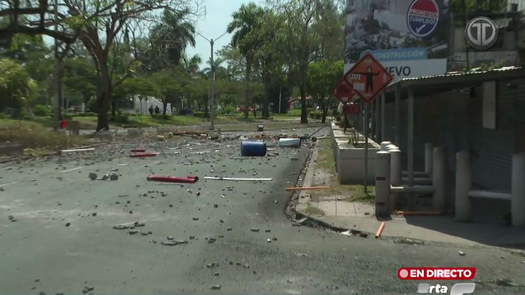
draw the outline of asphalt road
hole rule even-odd
[[[240,158],[238,139],[218,142],[192,138],[177,138],[164,143],[133,143],[126,140],[101,146],[95,152],[60,156],[0,165],[0,294],[80,294],[84,291],[95,294],[201,294],[205,293],[256,294],[416,294],[418,283],[398,281],[397,270],[401,267],[446,266],[472,266],[478,269],[476,294],[525,294],[525,254],[513,250],[483,247],[459,247],[454,245],[427,243],[421,245],[405,244],[371,238],[349,237],[314,228],[292,226],[293,222],[283,213],[291,195],[283,189],[295,184],[306,161],[309,149],[275,148],[279,155],[261,158]],[[183,176],[193,174],[202,178],[195,184],[164,184],[146,181],[148,174]],[[202,176],[257,177],[272,177],[272,182],[239,182],[203,180]],[[155,158],[133,159],[127,156],[130,149],[139,146],[162,153]],[[120,176],[117,181],[89,180],[88,173],[95,172],[99,177],[117,168]],[[137,221],[146,223],[144,227],[134,228],[142,232],[131,235],[128,230],[116,230],[113,226]],[[189,243],[173,246],[161,245],[169,236]],[[459,256],[458,251],[466,252],[466,256]]]

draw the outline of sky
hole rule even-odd
[[[206,15],[201,17],[197,21],[196,27],[197,31],[208,39],[215,39],[226,32],[228,24],[231,22],[233,13],[240,8],[242,4],[246,4],[251,2],[260,3],[262,1],[254,0],[205,0],[202,4],[206,6]],[[201,67],[206,67],[206,61],[208,61],[211,53],[209,41],[205,40],[201,36],[197,35],[195,48],[189,46],[186,51],[189,56],[197,54],[201,57],[202,61]],[[214,45],[214,52],[216,52],[231,41],[231,34],[226,33],[223,37],[216,41]]]

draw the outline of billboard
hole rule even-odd
[[[442,74],[447,71],[449,23],[448,1],[444,0],[346,0],[345,61],[345,72],[349,70],[357,60],[369,52],[378,60],[395,79]]]

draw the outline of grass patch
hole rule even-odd
[[[166,118],[146,116],[130,116],[128,123],[115,124],[121,126],[127,126],[150,127],[156,127],[174,125],[181,126],[194,125],[198,125],[208,120],[204,118],[200,118],[189,116],[175,115],[177,116],[167,116]]]
[[[346,186],[343,187],[346,187],[350,190],[351,196],[344,199],[345,201],[350,202],[374,203],[375,199],[375,186],[368,186],[367,189],[367,193],[364,192],[364,186],[362,185],[350,185]]]
[[[318,156],[316,164],[316,168],[318,167],[326,170],[327,172],[336,174],[335,173],[335,162],[331,145],[331,141],[328,137],[327,139],[323,139],[319,140],[319,143]]]
[[[32,122],[11,120],[10,121],[0,120],[0,142],[19,142],[26,148],[34,149],[34,153],[40,153],[41,150],[54,149],[61,149],[78,146],[84,143],[86,140],[78,136],[67,135],[63,133],[50,130],[38,124]]]
[[[324,216],[325,214],[326,213],[322,210],[314,206],[310,203],[308,201],[307,205],[307,209],[305,211],[306,214],[311,215]]]
[[[320,190],[315,190],[310,192],[312,199],[317,199],[329,196],[344,196],[344,201],[351,202],[375,203],[375,185],[369,185],[365,194],[363,185],[341,185],[338,180],[335,165],[330,139],[319,139],[318,156],[315,166],[316,170],[322,170],[331,175],[330,189]]]

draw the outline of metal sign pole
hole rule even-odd
[[[364,189],[365,195],[367,192],[367,186],[368,166],[368,146],[369,126],[369,105],[368,103],[364,103],[365,107],[365,113],[364,111],[365,117],[365,124],[364,128],[365,132],[364,137],[365,135],[365,147],[364,166]]]

